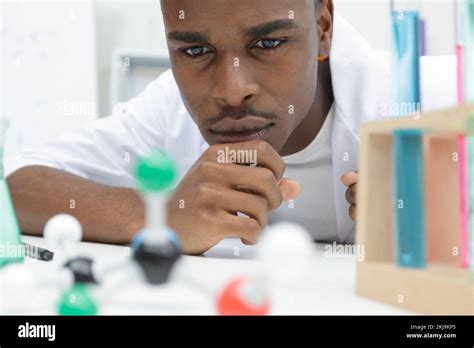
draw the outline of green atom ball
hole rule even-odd
[[[66,316],[72,316],[95,315],[97,312],[97,306],[95,302],[92,298],[85,284],[76,284],[70,289],[63,293],[60,300],[58,308],[58,314]]]
[[[175,161],[165,153],[161,151],[157,151],[147,157],[141,158],[136,165],[135,175],[137,180],[139,189],[146,192],[156,192],[165,191],[171,189],[177,176],[177,167]]]

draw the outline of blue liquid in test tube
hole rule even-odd
[[[391,15],[392,23],[392,31],[394,51],[393,53],[394,57],[393,61],[394,69],[393,73],[394,85],[394,101],[397,103],[399,111],[397,116],[404,116],[416,113],[420,111],[420,80],[419,76],[420,72],[419,62],[420,52],[420,22],[419,11],[392,11]]]
[[[393,172],[394,184],[393,188],[394,220],[395,239],[394,240],[396,264],[401,267],[410,268],[423,268],[426,264],[425,212],[424,205],[423,137],[423,132],[418,129],[400,129],[393,132]]]

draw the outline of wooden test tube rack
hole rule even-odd
[[[461,249],[459,166],[453,159],[453,155],[457,150],[457,134],[467,134],[468,116],[474,116],[474,104],[465,106],[421,114],[417,117],[411,116],[394,118],[376,121],[364,124],[361,129],[361,139],[357,210],[356,242],[364,247],[365,256],[363,261],[357,263],[357,294],[361,296],[397,306],[416,313],[439,315],[474,315],[474,277],[469,268],[462,268],[459,254],[452,251]],[[392,131],[401,128],[413,128],[425,130],[424,145],[426,238],[427,242],[427,267],[422,269],[401,268],[395,264],[394,249],[394,215],[392,179]]]

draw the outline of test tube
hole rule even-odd
[[[420,19],[420,35],[419,33],[420,39],[420,56],[426,56],[427,54],[426,26],[426,21],[421,18]]]
[[[464,12],[465,8],[465,0],[454,0],[455,28],[455,42],[456,44],[455,49],[457,61],[457,100],[458,104],[463,104],[465,99],[464,94],[464,57],[465,35],[465,16]]]
[[[405,116],[418,113],[421,109],[420,96],[420,68],[419,59],[421,54],[419,0],[391,0],[391,17],[392,25],[393,51],[393,77],[394,81],[393,92],[393,97],[398,106],[399,113],[393,116]]]
[[[459,177],[460,207],[461,229],[461,264],[465,269],[469,264],[468,256],[469,254],[468,250],[469,238],[469,191],[467,169],[468,169],[467,146],[467,141],[469,141],[469,136],[460,133],[457,137],[458,156],[459,168]]]
[[[408,268],[424,268],[426,265],[426,238],[425,234],[424,183],[423,140],[423,131],[420,129],[396,129],[393,133],[393,175],[394,179],[393,186],[394,225],[395,237],[394,244],[395,248],[396,262],[398,266]]]
[[[465,102],[474,103],[474,0],[464,0],[464,4],[460,10],[461,17],[464,18],[463,29],[464,40],[463,51],[463,59],[464,67],[463,65],[464,79],[464,94]]]
[[[466,142],[467,148],[467,153],[468,161],[467,166],[468,188],[468,193],[467,198],[469,206],[468,211],[469,215],[468,222],[469,237],[461,240],[468,243],[467,249],[469,266],[470,266],[471,274],[474,274],[474,203],[474,136],[474,115],[470,115],[468,118]]]

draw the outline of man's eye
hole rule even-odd
[[[257,47],[265,49],[272,49],[276,48],[282,44],[282,40],[274,39],[261,39],[263,40],[259,40],[255,45]]]
[[[196,46],[191,48],[183,49],[183,51],[184,53],[191,58],[196,58],[201,56],[205,54],[211,50],[206,47],[202,46]]]

